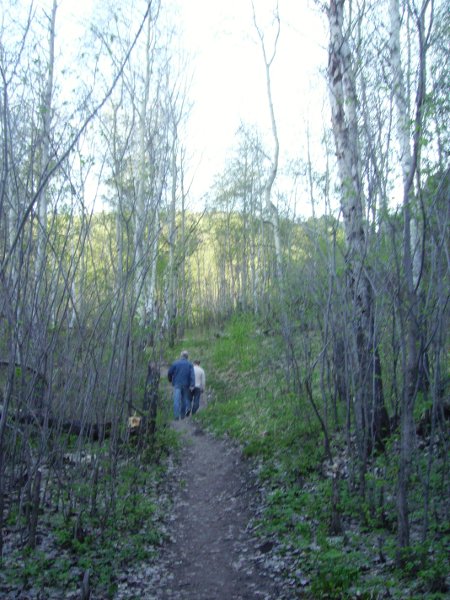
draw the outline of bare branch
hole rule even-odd
[[[121,76],[133,50],[139,38],[150,11],[151,3],[149,3],[146,11],[132,43],[110,87],[103,98],[90,115],[86,119],[78,131],[73,138],[66,150],[50,169],[44,174],[35,193],[28,206],[17,229],[15,237],[11,244],[9,251],[4,260],[1,267],[0,274],[2,277],[14,251],[27,220],[31,213],[43,190],[53,176],[60,168],[62,164],[74,149],[81,136],[108,100],[116,86]]]

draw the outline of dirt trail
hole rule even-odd
[[[140,593],[134,597],[157,600],[278,600],[289,597],[280,587],[280,581],[276,574],[267,572],[267,563],[264,553],[270,546],[254,536],[249,525],[254,514],[255,503],[258,493],[254,486],[254,477],[249,471],[248,463],[242,460],[240,452],[228,442],[217,439],[206,433],[190,418],[172,424],[182,434],[183,442],[182,458],[174,473],[179,483],[175,487],[174,509],[168,529],[169,541],[163,549],[159,563],[146,569],[145,580],[139,583]],[[129,582],[117,595],[117,599],[130,598]]]

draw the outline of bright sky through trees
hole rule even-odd
[[[180,13],[186,46],[194,53],[194,75],[190,94],[194,102],[189,129],[189,142],[194,142],[199,162],[198,180],[194,186],[196,193],[204,192],[207,178],[223,169],[224,156],[231,151],[235,142],[235,133],[241,122],[254,125],[270,138],[270,123],[267,100],[264,65],[259,44],[254,27],[250,0],[231,0],[227,2],[202,0],[180,2]],[[324,121],[329,124],[328,109],[324,116],[323,104],[327,89],[320,73],[327,66],[327,35],[322,16],[312,1],[279,0],[281,31],[277,55],[273,65],[273,90],[276,116],[281,146],[281,169],[286,159],[298,158],[307,142],[305,132],[308,124],[313,138],[320,139]],[[272,16],[275,4],[274,0],[255,0],[255,9],[258,22],[264,29],[269,47],[273,38]]]
[[[175,26],[180,54],[188,57],[188,101],[192,108],[187,126],[185,143],[189,164],[186,179],[188,186],[192,181],[190,199],[191,206],[200,206],[216,175],[223,171],[227,157],[231,155],[236,146],[236,132],[241,123],[256,127],[267,143],[271,143],[270,122],[267,100],[264,64],[253,21],[251,0],[163,0],[162,6]],[[277,182],[282,188],[283,172],[290,160],[301,158],[306,159],[306,130],[310,131],[313,161],[321,161],[319,143],[324,127],[329,127],[329,110],[324,104],[327,92],[323,73],[327,63],[327,35],[325,18],[313,0],[278,0],[281,30],[276,57],[271,72],[275,111],[280,142],[280,170]],[[67,52],[76,47],[90,23],[98,17],[108,0],[60,0],[57,18],[57,38],[63,41],[61,48]],[[277,0],[254,0],[254,6],[259,26],[264,30],[269,49],[272,44],[274,29],[271,23]],[[309,217],[311,210],[308,201],[303,201],[296,207],[295,211]],[[38,0],[34,6],[42,8],[50,4],[50,0]]]

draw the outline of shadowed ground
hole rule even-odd
[[[254,513],[258,491],[254,484],[254,476],[250,473],[248,463],[242,460],[239,450],[226,441],[219,440],[202,431],[190,418],[172,424],[182,435],[184,445],[181,463],[177,465],[175,475],[178,483],[175,487],[174,507],[168,528],[169,541],[163,549],[159,562],[147,570],[147,580],[139,583],[140,593],[134,597],[159,600],[278,600],[289,597],[288,592],[280,590],[280,583],[275,575],[264,571],[262,565],[267,544],[253,535],[250,524]],[[132,598],[129,582],[119,592],[116,598]]]

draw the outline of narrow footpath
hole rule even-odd
[[[191,418],[173,423],[173,427],[181,433],[183,441],[181,462],[175,467],[174,506],[168,527],[169,540],[164,547],[158,563],[145,570],[132,595],[129,584],[123,586],[116,596],[117,600],[134,597],[149,600],[277,600],[292,598],[287,589],[283,590],[282,580],[276,568],[272,569],[270,555],[271,543],[257,538],[252,530],[252,520],[258,507],[259,496],[254,474],[250,472],[249,463],[242,459],[240,451],[225,440],[219,440],[202,430]]]

